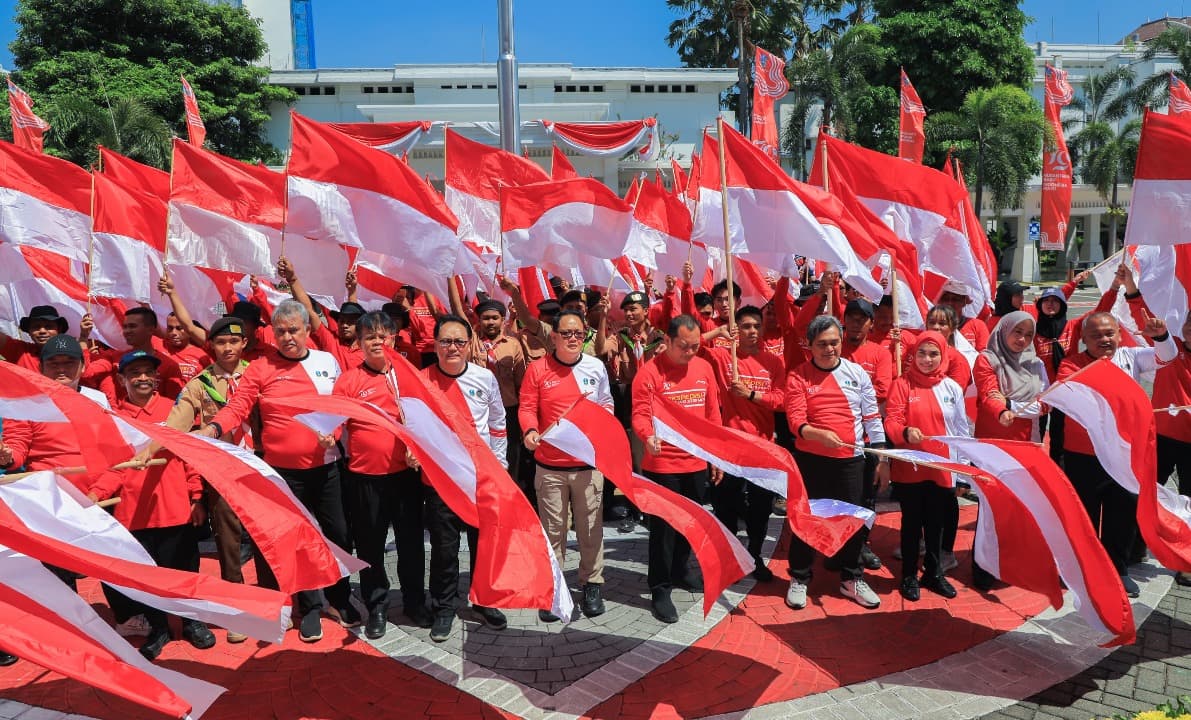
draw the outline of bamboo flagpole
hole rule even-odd
[[[95,210],[96,205],[95,198],[95,169],[93,168],[90,174],[91,187],[90,196],[90,219],[88,243],[88,262],[86,270],[87,300],[87,314],[91,315],[93,297],[92,282],[94,270],[94,248],[95,244],[94,240]]]
[[[1191,405],[1176,406],[1172,404],[1164,408],[1154,408],[1154,413],[1166,412],[1173,416],[1175,416],[1184,411],[1191,413]]]
[[[717,119],[717,135],[718,157],[720,176],[722,216],[723,220],[724,242],[725,275],[727,286],[729,310],[727,321],[731,332],[735,334],[735,303],[733,261],[731,250],[730,228],[726,173],[725,135],[723,119],[720,115]],[[733,340],[731,347],[731,368],[733,381],[738,380],[737,342]]]
[[[828,152],[826,143],[820,140],[819,145],[821,149],[822,179],[822,187],[824,191],[830,192],[830,186],[828,168]],[[833,315],[834,299],[833,295],[836,289],[833,285],[826,294],[825,310],[824,314]],[[825,132],[824,128],[821,132]]]
[[[131,460],[111,466],[110,470],[143,469],[150,466],[158,466],[165,465],[168,461],[164,458],[155,458],[143,463]],[[11,473],[0,476],[0,485],[9,484],[47,470],[16,473]],[[78,475],[87,473],[88,469],[83,466],[72,466],[49,469],[48,471],[61,475]]]
[[[891,257],[890,270],[890,292],[892,303],[893,327],[897,334],[897,338],[893,342],[894,356],[893,354],[895,376],[899,378],[902,374],[902,344],[900,334],[901,328],[900,324],[899,303],[897,283],[897,272],[894,259]]]

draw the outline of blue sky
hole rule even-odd
[[[399,63],[435,63],[493,61],[496,55],[495,0],[459,0],[404,3],[369,0],[314,0],[316,51],[320,67],[381,67]],[[577,65],[668,66],[677,64],[677,54],[663,42],[668,25],[675,17],[663,0],[609,0],[581,7],[554,0],[515,0],[518,58],[525,62],[570,62]],[[1025,0],[1023,9],[1036,20],[1026,29],[1025,38],[1030,43],[1037,41],[1105,43],[1115,41],[1138,24],[1167,15],[1178,16],[1191,12],[1191,0]],[[13,61],[6,47],[16,34],[12,18],[13,0],[0,0],[0,64],[10,69]]]

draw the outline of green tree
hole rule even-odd
[[[195,0],[20,0],[17,7],[17,39],[10,45],[21,85],[43,106],[56,106],[66,98],[83,99],[106,110],[109,98],[127,98],[137,101],[149,112],[165,119],[176,134],[185,135],[185,123],[179,76],[185,75],[194,87],[207,129],[207,144],[214,150],[243,160],[278,161],[279,153],[262,138],[271,103],[291,103],[295,97],[290,90],[265,84],[268,69],[254,65],[267,50],[257,22],[243,9]],[[93,144],[92,139],[79,135],[74,140]],[[80,123],[79,132],[90,125]]]
[[[970,91],[957,111],[929,115],[926,124],[927,138],[937,147],[955,147],[975,188],[977,213],[982,205],[984,188],[989,188],[996,212],[1019,204],[1029,181],[1041,171],[1041,147],[1049,129],[1038,103],[1024,90],[1011,84]]]
[[[138,100],[128,97],[112,98],[110,105],[99,106],[84,97],[63,97],[47,107],[44,117],[52,127],[46,136],[46,150],[51,154],[68,159],[80,165],[87,166],[98,162],[98,144],[139,161],[160,168],[168,168],[172,151],[171,146],[172,131],[169,125]]]
[[[669,46],[676,49],[683,65],[689,67],[737,67],[738,43],[736,23],[733,8],[740,0],[667,0],[667,5],[680,16],[670,24],[666,40]],[[805,22],[806,4],[801,0],[756,0],[744,3],[749,6],[748,25],[748,40],[772,53],[788,57],[795,48],[796,40],[809,30]]]
[[[1191,29],[1178,25],[1168,25],[1164,31],[1146,43],[1143,58],[1150,61],[1159,56],[1173,56],[1178,64],[1174,74],[1185,82],[1191,82]],[[1162,108],[1167,106],[1169,101],[1170,73],[1163,72],[1151,76],[1138,83],[1129,94],[1130,106],[1139,113],[1147,106]]]
[[[828,48],[814,50],[802,57],[794,59],[787,67],[787,73],[791,81],[791,91],[803,96],[817,100],[822,104],[822,125],[834,129],[836,134],[842,137],[849,137],[856,126],[852,101],[868,89],[867,75],[885,61],[887,52],[882,45],[882,33],[875,25],[862,24],[850,28]]]

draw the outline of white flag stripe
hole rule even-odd
[[[476,503],[477,470],[463,444],[454,433],[425,402],[418,398],[403,395],[399,398],[406,425],[421,439],[420,449],[427,453],[433,460],[462,491],[472,504]]]
[[[971,489],[978,497],[980,501],[980,507],[979,511],[981,516],[976,524],[975,534],[973,544],[973,550],[976,561],[980,567],[995,577],[1002,578],[999,554],[999,541],[994,513],[992,506],[985,498],[981,489],[979,483],[973,483]]]
[[[169,205],[169,262],[271,277],[274,272],[271,255],[271,245],[274,240],[280,243],[281,231],[274,228],[244,222],[188,204],[172,201]]]
[[[92,236],[94,243],[90,279],[90,290],[96,296],[128,299],[149,303],[156,292],[156,281],[162,275],[162,255],[153,247],[137,239],[112,233],[97,233]]]
[[[579,264],[582,255],[609,260],[625,255],[633,219],[630,213],[585,202],[569,202],[551,208],[542,214],[531,227],[511,229],[504,232],[506,271],[537,265],[549,268],[557,274],[565,274],[567,269]]]
[[[1097,459],[1112,478],[1126,490],[1134,494],[1139,492],[1140,484],[1134,472],[1131,461],[1131,447],[1117,432],[1117,421],[1110,405],[1103,396],[1092,387],[1076,382],[1060,382],[1052,385],[1047,395],[1047,403],[1059,409],[1086,429],[1096,449],[1113,448],[1114,452],[1108,453],[1101,451],[1097,453]]]
[[[1191,226],[1191,179],[1157,179],[1135,178],[1133,182],[1129,218],[1126,228],[1125,245],[1171,245],[1188,242],[1185,230]]]
[[[53,205],[13,188],[0,187],[0,241],[17,245],[28,245],[52,251],[78,261],[87,262],[88,256],[91,221],[88,215],[71,209]]]

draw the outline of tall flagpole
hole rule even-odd
[[[828,152],[826,144],[821,137],[818,142],[821,149],[822,181],[823,190],[829,192],[830,190],[829,184],[828,161]],[[833,296],[835,289],[834,287],[829,289],[826,295],[825,311],[823,314],[833,316],[834,302]],[[826,129],[819,131],[822,133]]]
[[[718,156],[720,175],[722,215],[723,219],[724,241],[725,275],[727,286],[729,310],[727,320],[730,330],[735,331],[735,289],[733,263],[733,257],[731,251],[730,229],[726,175],[726,154],[725,147],[726,137],[722,115],[717,117]],[[734,381],[738,379],[737,344],[734,339],[731,346],[731,367],[732,377]]]
[[[513,13],[512,0],[497,0],[499,51],[497,71],[498,77],[498,93],[501,147],[504,151],[520,154],[520,134],[518,70],[514,47]]]

